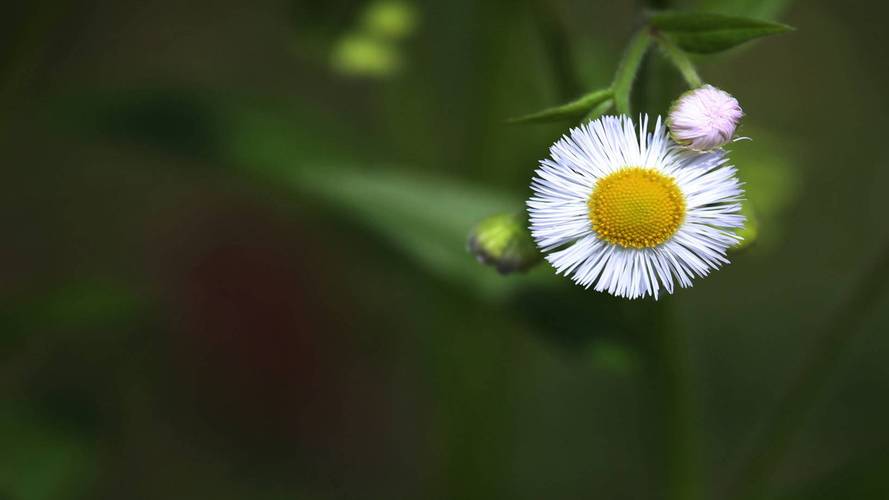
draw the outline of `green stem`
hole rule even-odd
[[[687,340],[683,331],[677,324],[672,302],[667,297],[658,302],[646,304],[641,311],[637,309],[634,314],[642,313],[645,320],[636,326],[637,333],[642,342],[642,348],[646,355],[646,386],[649,393],[648,400],[653,402],[652,412],[658,424],[654,438],[661,451],[656,469],[663,471],[663,498],[670,500],[694,500],[700,497],[700,484],[698,478],[697,442],[694,424],[689,377]]]
[[[699,497],[699,488],[697,449],[698,443],[694,426],[692,392],[690,381],[687,339],[683,330],[675,324],[675,320],[671,316],[668,328],[664,329],[660,347],[664,365],[664,371],[667,382],[667,400],[665,426],[667,434],[668,470],[667,498],[678,500],[693,500]]]
[[[634,81],[648,49],[651,43],[651,37],[647,28],[638,32],[631,40],[617,69],[612,86],[614,94],[615,105],[619,113],[630,115],[631,111],[630,100]]]
[[[662,34],[654,37],[660,47],[667,58],[678,70],[688,85],[692,89],[699,87],[703,84],[702,80],[698,74],[693,62],[690,59],[687,54]]]
[[[614,100],[610,98],[596,105],[583,119],[586,122],[592,121],[609,112],[612,108],[614,104]]]
[[[817,342],[802,364],[797,374],[772,412],[769,419],[761,426],[747,459],[734,485],[732,498],[759,499],[767,488],[773,472],[782,462],[790,446],[836,369],[843,354],[861,328],[867,316],[876,305],[889,284],[889,242],[878,255],[872,267],[855,290],[827,323],[817,338]]]

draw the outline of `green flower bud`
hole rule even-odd
[[[481,263],[495,267],[500,274],[507,274],[518,271],[525,271],[540,261],[541,255],[534,242],[527,227],[526,215],[522,214],[500,214],[488,217],[479,223],[470,234],[468,244],[469,250]]]

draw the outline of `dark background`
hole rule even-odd
[[[700,498],[721,498],[755,442],[754,431],[770,415],[805,357],[835,323],[837,363],[824,363],[811,411],[788,426],[794,433],[765,490],[769,498],[889,498],[889,297],[855,291],[888,237],[886,188],[889,182],[886,7],[880,2],[712,0],[675,5],[784,21],[799,30],[699,60],[703,78],[737,96],[747,112],[741,133],[754,139],[731,146],[756,219],[756,236],[724,269],[666,300],[678,333],[679,375],[666,381],[651,357],[647,305],[612,299],[575,286],[543,264],[526,275],[504,277],[477,263],[464,247],[471,226],[489,214],[521,208],[535,164],[570,123],[507,127],[503,119],[559,103],[564,97],[607,84],[643,9],[635,2],[465,0],[401,2],[39,0],[4,4],[0,21],[0,214],[5,236],[0,248],[0,499],[115,498],[312,499],[367,498],[665,499],[671,472],[671,445],[685,450]],[[636,92],[658,114],[681,88],[673,72],[654,56]],[[575,82],[558,72],[577,68]]]

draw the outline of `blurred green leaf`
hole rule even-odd
[[[220,118],[229,124],[224,156],[250,173],[326,203],[333,209],[375,231],[402,250],[405,256],[441,278],[463,287],[473,288],[482,295],[496,297],[529,283],[555,283],[550,269],[507,278],[500,276],[492,270],[481,268],[466,248],[466,240],[471,228],[490,213],[513,212],[524,205],[521,198],[438,176],[416,174],[400,169],[344,161],[327,162],[306,159],[298,138],[306,132],[293,124],[282,110],[252,107],[231,107]]]
[[[606,102],[610,102],[612,95],[612,90],[609,88],[595,91],[585,95],[578,99],[563,105],[549,108],[538,112],[515,118],[509,119],[508,123],[514,124],[551,122],[560,120],[577,119],[585,114],[590,112],[595,109],[601,104]]]
[[[633,37],[627,48],[616,72],[612,87],[614,95],[614,101],[618,112],[624,114],[630,114],[631,110],[630,103],[630,98],[634,81],[646,53],[651,43],[651,37],[647,30],[642,30]]]
[[[786,32],[794,29],[784,24],[749,18],[707,13],[660,12],[651,16],[650,23],[657,30],[668,35],[681,49],[689,52],[705,54],[723,51],[757,38]]]
[[[268,164],[264,170],[255,172],[274,182],[283,182],[297,193],[308,195],[325,203],[342,215],[357,221],[376,232],[399,248],[408,259],[446,280],[488,296],[500,295],[520,285],[527,277],[505,278],[490,270],[479,267],[472,255],[466,251],[466,238],[471,227],[488,213],[515,209],[521,206],[521,200],[439,177],[413,175],[396,169],[363,169],[339,166],[281,166]],[[253,165],[261,164],[254,159]]]
[[[4,335],[0,339],[0,352],[7,349],[9,345],[36,331],[53,330],[80,330],[111,325],[130,318],[146,307],[147,301],[128,287],[110,280],[92,279],[74,282],[16,303],[6,304],[0,311],[0,322],[5,325]]]

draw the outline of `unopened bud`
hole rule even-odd
[[[728,93],[710,85],[704,85],[698,88],[682,94],[672,105],[667,122],[671,136],[675,142],[697,151],[708,151],[721,147],[732,140],[736,129],[744,113],[737,100]]]
[[[470,233],[468,244],[469,250],[481,263],[495,267],[502,274],[507,274],[518,271],[526,271],[540,260],[541,256],[533,240],[527,227],[527,220],[524,214],[498,214],[487,218],[480,222]]]

